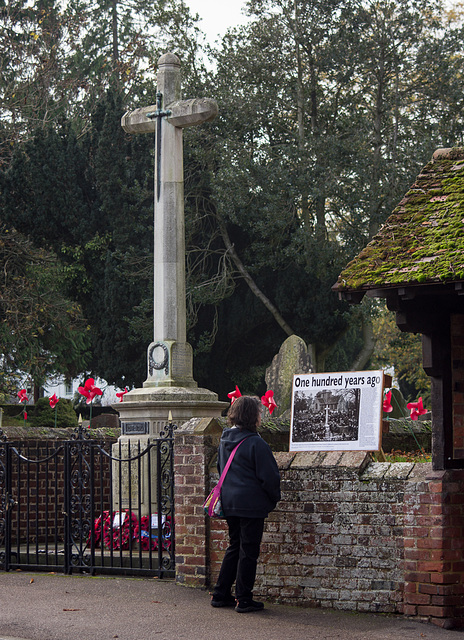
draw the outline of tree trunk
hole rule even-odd
[[[44,388],[40,385],[39,385],[34,382],[33,387],[33,394],[34,404],[36,404],[39,398],[45,397],[44,396]]]
[[[378,63],[377,80],[377,84],[375,100],[375,106],[373,126],[373,153],[371,183],[372,203],[369,218],[369,239],[373,238],[379,230],[379,213],[382,198],[380,185],[381,173],[382,147],[382,129],[384,110],[384,92],[385,72],[384,47],[387,45],[382,41],[382,52]]]
[[[305,111],[304,94],[303,69],[298,31],[298,0],[294,1],[294,26],[293,33],[295,40],[295,49],[297,65],[297,93],[296,97],[297,111],[298,150],[299,150],[300,161],[303,161],[303,157],[305,146]],[[308,237],[311,224],[309,206],[309,191],[307,187],[303,187],[301,193],[301,213],[302,217]]]
[[[112,0],[112,48],[113,64],[116,69],[116,64],[119,59],[119,54],[118,31],[118,23],[117,6],[118,0]]]
[[[363,314],[362,321],[362,325],[363,347],[352,365],[351,370],[356,371],[363,370],[373,353],[375,346],[375,341],[372,322],[370,318],[366,318]]]

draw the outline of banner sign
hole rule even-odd
[[[380,371],[373,371],[307,374],[296,374],[293,379],[290,439],[290,451],[378,451],[381,447],[381,433],[384,373]]]

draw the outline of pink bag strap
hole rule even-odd
[[[224,480],[228,471],[234,456],[236,452],[239,447],[247,438],[243,438],[235,447],[231,453],[229,457],[221,475],[218,483],[216,487],[219,493],[222,486]]]

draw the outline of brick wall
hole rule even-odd
[[[65,452],[60,440],[31,438],[22,442],[10,443],[16,450],[10,452],[11,467],[10,476],[13,497],[17,504],[11,514],[11,526],[12,542],[17,545],[29,542],[41,544],[51,540],[63,540],[65,524],[63,515],[65,495]],[[94,467],[95,475],[92,482],[95,513],[99,514],[108,509],[110,504],[111,485],[109,473],[110,469],[107,459],[97,454],[94,458]],[[116,438],[109,438],[100,442],[109,451]],[[0,491],[6,487],[2,484]]]
[[[405,614],[433,619],[434,624],[447,628],[462,628],[464,624],[464,470],[432,471],[420,482],[405,494],[404,504],[405,540],[405,585],[404,608]]]
[[[372,463],[364,453],[301,453],[275,453],[282,475],[282,500],[266,522],[255,589],[255,594],[277,602],[358,611],[405,613],[448,628],[464,626],[462,549],[464,545],[464,471],[448,471],[438,477],[429,464],[391,463]],[[177,557],[176,571],[178,582],[194,586],[214,585],[227,543],[227,527],[222,520],[205,518],[201,504],[217,479],[215,468],[215,450],[220,434],[213,421],[189,421],[176,436],[176,522],[181,524],[176,531]],[[183,466],[189,470],[183,482]],[[188,544],[192,534],[195,544]],[[189,468],[191,460],[196,467]]]
[[[182,425],[175,433],[174,467],[175,497],[176,581],[186,586],[205,587],[209,581],[208,575],[210,546],[209,539],[209,522],[205,517],[202,506],[209,491],[209,465],[216,451],[222,429],[214,419],[206,418],[195,418]]]
[[[58,442],[31,440],[15,444],[18,454],[11,452],[11,481],[12,493],[17,504],[12,513],[12,538],[18,545],[29,541],[44,543],[50,535],[62,540],[64,534],[64,518],[59,516],[64,510],[65,481],[64,476],[64,451]],[[41,460],[46,462],[35,464],[23,460],[22,456],[28,460]]]

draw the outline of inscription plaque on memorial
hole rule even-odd
[[[187,343],[180,345],[175,343],[172,348],[172,371],[174,376],[192,376],[192,367],[193,355],[191,346]]]
[[[146,480],[143,473],[140,473],[139,465],[131,459],[140,454],[140,445],[136,442],[128,442],[115,445],[118,453],[113,460],[113,483],[114,505],[116,509],[122,510],[130,507],[133,508],[137,503],[139,496],[142,496],[142,504],[144,493]],[[114,490],[119,485],[119,490]],[[116,453],[113,449],[113,454]]]
[[[149,422],[123,422],[121,425],[122,435],[145,435],[149,433]]]

